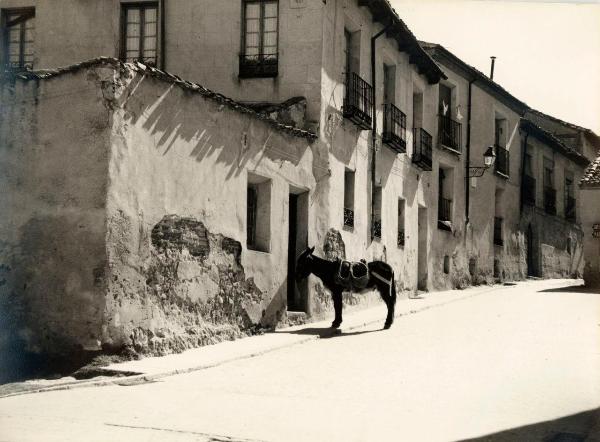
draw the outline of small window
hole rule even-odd
[[[242,53],[240,57],[240,77],[273,77],[278,75],[278,0],[245,0],[243,6]]]
[[[35,27],[35,8],[22,8],[24,9],[2,10],[3,38],[4,42],[3,61],[6,67],[10,69],[33,69],[34,55]]]
[[[271,185],[271,181],[265,178],[253,175],[248,175],[247,198],[247,245],[248,249],[266,252],[270,252]]]
[[[398,247],[405,247],[405,201],[402,199],[398,199],[398,224],[397,239],[397,243]]]
[[[449,274],[450,272],[450,259],[448,255],[446,255],[444,256],[443,265],[443,270],[444,274]]]
[[[372,234],[372,238],[377,239],[382,239],[382,187],[377,185],[374,189],[373,199],[374,197],[373,211]]]
[[[352,229],[354,226],[354,196],[355,176],[355,172],[350,170],[346,170],[344,176],[344,217],[343,219],[344,223],[344,227]]]
[[[157,66],[158,60],[158,3],[152,2],[153,3],[125,4],[122,7],[122,29],[121,56],[122,60],[129,62],[137,61],[152,66]]]

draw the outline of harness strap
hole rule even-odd
[[[391,285],[391,280],[386,279],[382,276],[374,271],[371,271],[371,275],[375,276],[376,278],[385,283],[389,285]]]

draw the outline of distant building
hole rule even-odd
[[[588,166],[580,183],[581,190],[580,191],[582,202],[580,206],[582,223],[584,231],[584,242],[585,266],[583,275],[586,286],[596,288],[600,293],[600,150],[598,150],[598,157]]]
[[[0,205],[10,216],[2,226],[0,306],[8,314],[2,342],[16,342],[31,350],[43,352],[132,348],[139,352],[164,353],[250,333],[257,328],[323,317],[331,307],[331,299],[318,280],[295,283],[295,258],[309,244],[328,259],[382,259],[394,267],[399,291],[436,290],[535,276],[577,275],[581,265],[581,229],[567,214],[576,192],[562,171],[572,171],[573,183],[582,175],[586,144],[594,135],[586,132],[571,146],[564,137],[544,135],[527,105],[439,45],[420,44],[386,0],[324,2],[320,0],[93,1],[61,0],[61,8],[45,0],[0,0],[3,27],[0,144],[4,168]],[[523,205],[524,143],[536,152],[536,179],[542,180],[544,156],[557,157],[557,215],[545,214],[541,186],[536,191],[537,211]],[[572,238],[571,243],[539,236],[539,223],[550,223],[556,238]],[[483,168],[484,156],[490,146],[497,157],[493,168]],[[345,296],[347,305],[366,304],[372,296]]]

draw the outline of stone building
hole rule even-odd
[[[586,170],[580,184],[580,196],[581,202],[580,206],[581,216],[584,233],[584,243],[585,265],[583,276],[586,286],[596,289],[600,292],[600,149],[597,158],[592,162]]]
[[[436,290],[501,279],[521,279],[528,273],[520,207],[524,103],[438,45],[421,45],[386,0],[120,1],[97,1],[59,0],[0,0],[3,28],[2,64],[11,69],[3,76],[0,133],[3,164],[1,207],[11,218],[2,227],[0,303],[8,314],[3,339],[39,351],[118,349],[129,346],[141,352],[167,352],[241,335],[257,327],[327,315],[332,303],[318,280],[294,283],[295,256],[307,245],[315,245],[318,253],[328,258],[383,259],[394,267],[399,291]],[[496,166],[478,178],[487,147],[495,144]],[[375,296],[346,296],[346,304],[369,303]],[[568,266],[569,275],[574,264],[561,258],[555,266]],[[568,148],[565,161],[580,158]]]

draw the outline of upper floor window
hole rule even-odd
[[[152,66],[157,66],[158,58],[158,2],[151,2],[149,3],[140,3],[124,4],[122,7],[122,29],[121,58],[125,61],[130,62],[137,61]]]
[[[278,75],[278,0],[244,0],[243,9],[242,53],[240,57],[240,65],[239,76],[244,77],[273,77]]]
[[[35,8],[22,8],[24,9],[2,10],[3,39],[4,43],[3,58],[4,63],[8,68],[17,69],[33,69],[34,53],[35,13]]]

